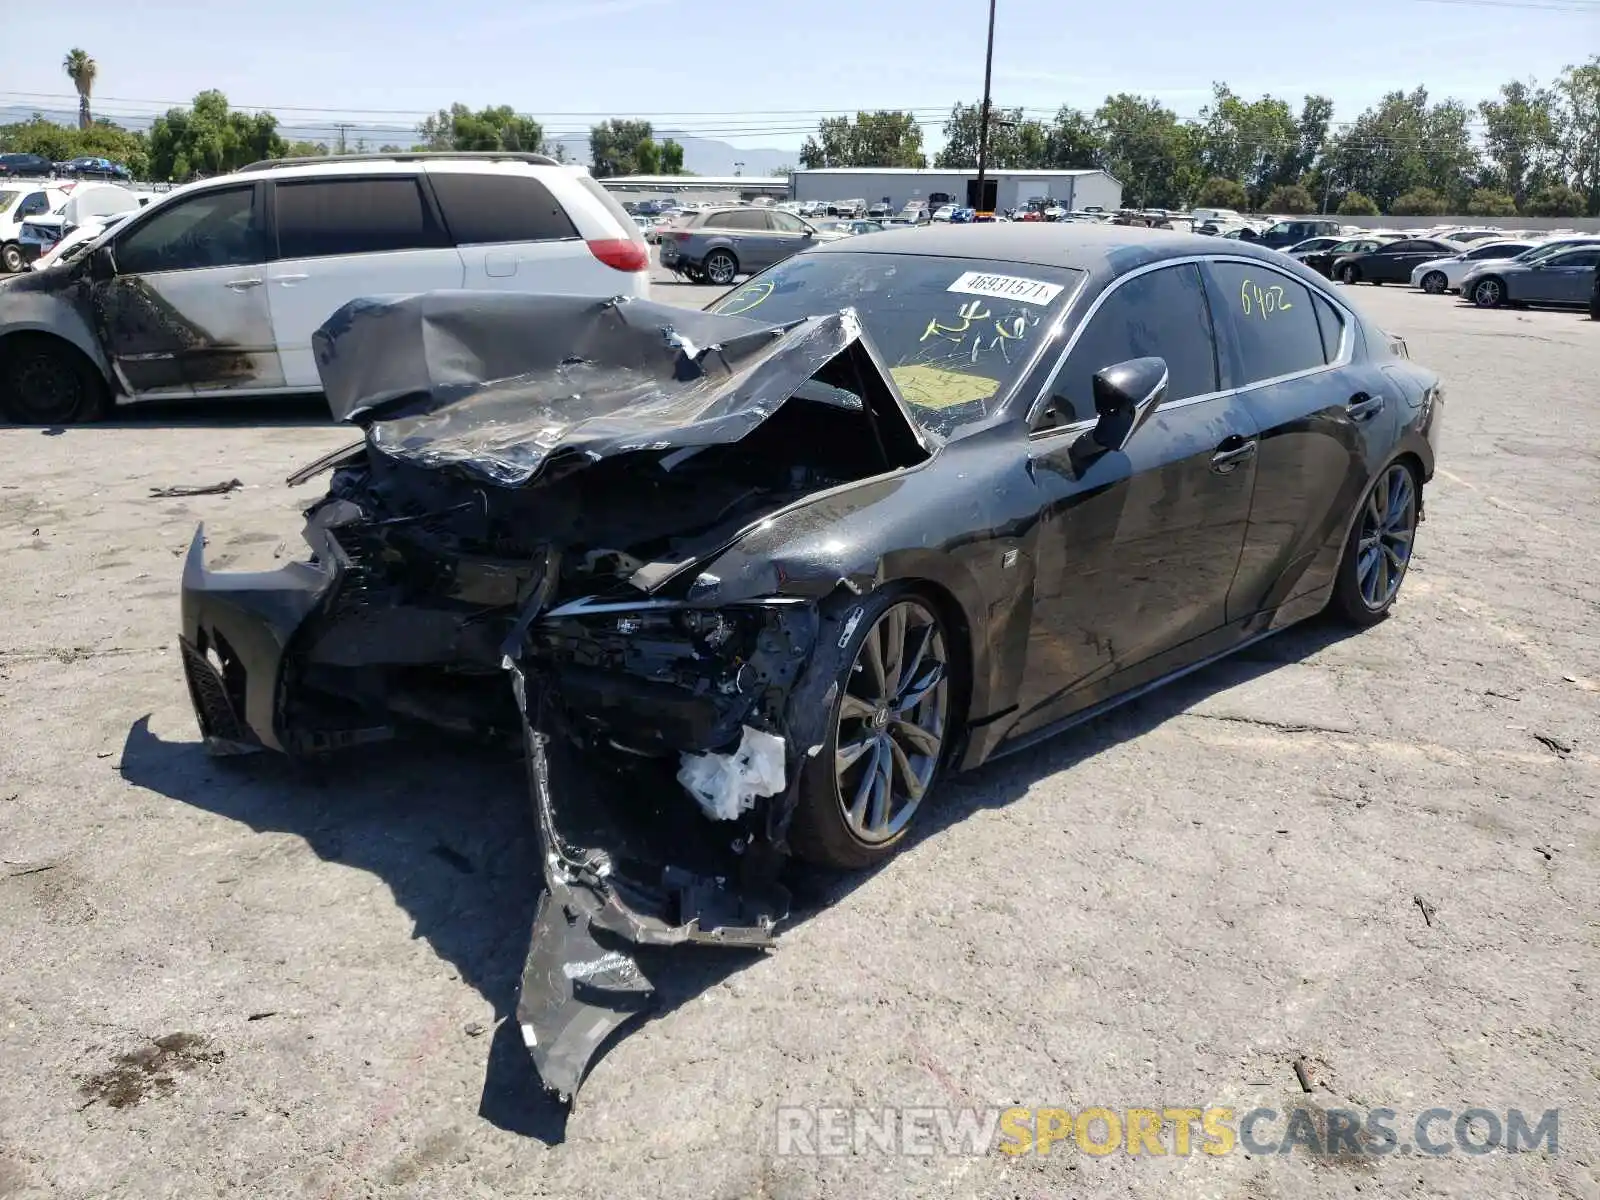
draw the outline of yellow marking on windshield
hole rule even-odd
[[[923,364],[908,364],[891,368],[890,374],[907,402],[920,408],[941,409],[990,398],[998,389],[998,381],[983,376],[961,373]]]
[[[749,284],[733,294],[717,310],[720,315],[739,315],[749,312],[764,302],[773,294],[774,284],[768,280]]]

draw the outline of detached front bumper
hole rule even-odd
[[[211,573],[205,566],[204,526],[197,529],[186,556],[181,589],[181,651],[186,678],[202,736],[212,753],[239,753],[264,748],[288,752],[294,747],[281,725],[285,662],[293,637],[336,585],[336,566],[296,562],[276,571],[253,573]]]

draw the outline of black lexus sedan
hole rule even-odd
[[[306,509],[310,560],[256,575],[210,571],[198,531],[183,571],[181,652],[203,735],[217,751],[269,748],[303,756],[400,737],[418,721],[487,738],[511,733],[524,744],[546,875],[517,1015],[544,1083],[570,1098],[595,1050],[652,988],[627,943],[768,945],[789,908],[778,870],[791,852],[832,868],[869,866],[904,844],[945,776],[1027,745],[1324,610],[1362,627],[1388,614],[1407,575],[1442,416],[1440,380],[1305,268],[1273,250],[1169,231],[1062,223],[891,231],[826,243],[782,262],[698,312],[638,300],[450,292],[357,301],[334,314],[315,342],[333,414],[362,427],[362,441],[296,474],[294,483],[332,472],[326,496]]]
[[[1366,282],[1375,284],[1392,283],[1409,283],[1413,269],[1422,263],[1459,254],[1468,248],[1464,245],[1444,239],[1422,239],[1418,238],[1390,242],[1365,251],[1344,254],[1335,258],[1331,265],[1331,277],[1347,284]]]

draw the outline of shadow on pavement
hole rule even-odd
[[[144,716],[127,731],[121,773],[131,783],[261,831],[295,834],[322,859],[367,871],[385,882],[421,937],[492,1005],[498,1023],[486,1061],[479,1115],[498,1127],[553,1144],[564,1138],[566,1110],[543,1092],[523,1045],[514,1015],[542,875],[523,763],[507,752],[421,738],[307,765],[266,754],[234,760],[208,758],[197,741],[167,742],[152,733]],[[1303,624],[1049,741],[941,784],[938,805],[923,818],[916,840],[935,837],[976,810],[1010,804],[1036,782],[1140,735],[1218,691],[1315,654],[1353,631],[1319,619]],[[640,964],[658,987],[654,1014],[668,1013],[757,959],[749,952],[703,948],[639,950]],[[791,867],[795,910],[788,927],[810,919],[873,878],[877,871],[842,875]],[[594,1060],[636,1027],[624,1025]],[[878,870],[898,870],[893,859]]]

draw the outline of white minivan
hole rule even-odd
[[[54,423],[90,419],[113,400],[268,395],[320,390],[311,336],[336,310],[357,297],[454,289],[553,293],[601,298],[649,296],[649,254],[639,227],[587,171],[540,155],[505,153],[395,153],[268,161],[173,191],[117,225],[61,271],[48,273],[55,286],[18,289],[0,281],[0,410],[13,422]]]

